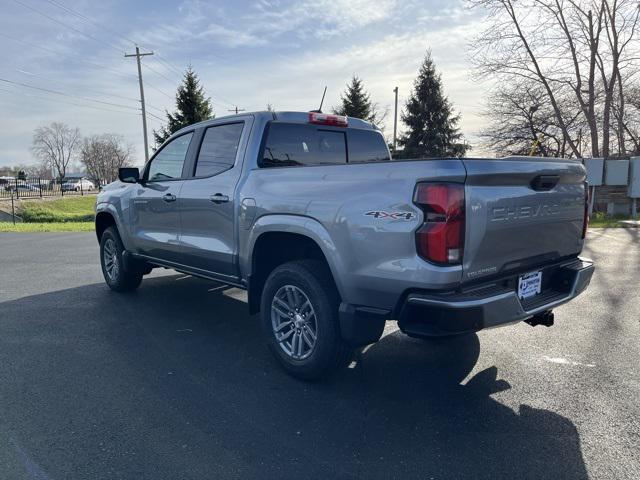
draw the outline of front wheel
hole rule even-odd
[[[326,376],[347,363],[354,351],[341,338],[338,316],[339,296],[328,268],[321,262],[310,260],[303,260],[286,263],[278,267],[269,275],[262,294],[261,305],[261,316],[263,331],[270,349],[287,372],[296,377],[307,380],[315,380]]]
[[[112,290],[119,292],[126,292],[135,290],[141,283],[143,276],[143,272],[139,269],[133,269],[127,266],[123,259],[124,248],[118,233],[115,227],[109,227],[103,232],[100,243],[100,254],[102,270],[105,281]]]

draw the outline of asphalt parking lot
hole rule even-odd
[[[153,272],[135,294],[119,295],[109,291],[102,281],[94,234],[0,234],[0,479],[205,479],[230,478],[467,478],[640,479],[640,230],[591,230],[585,255],[596,260],[597,270],[589,290],[573,303],[558,309],[554,328],[536,327],[520,324],[447,341],[424,342],[403,336],[390,322],[382,340],[359,354],[349,368],[328,382],[305,385],[280,371],[261,340],[257,319],[248,315],[242,292],[171,271]]]

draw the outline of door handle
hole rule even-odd
[[[162,197],[165,202],[173,202],[176,200],[176,196],[172,194],[168,193]]]
[[[219,194],[221,193],[217,193],[215,194],[210,196],[210,201],[216,204],[220,204],[229,202],[229,198],[227,195]]]
[[[533,179],[531,183],[531,187],[536,191],[547,191],[551,190],[556,186],[560,179],[559,175],[539,175]]]

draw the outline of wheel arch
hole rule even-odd
[[[129,236],[129,231],[123,223],[122,225],[122,213],[119,206],[110,203],[102,202],[97,204],[95,222],[96,235],[99,243],[102,234],[106,228],[113,226],[116,228],[126,250],[131,251],[132,245]]]
[[[106,229],[112,226],[118,228],[115,218],[111,212],[105,211],[100,211],[96,213],[95,222],[95,230],[98,242],[100,242],[102,235]]]
[[[328,233],[320,223],[308,217],[276,215],[260,218],[254,225],[249,243],[245,266],[247,272],[249,305],[251,314],[256,313],[260,310],[260,299],[265,282],[271,271],[278,266],[288,261],[307,259],[314,259],[322,262],[327,266],[339,294],[343,299],[343,293],[339,273],[342,267],[340,261],[336,254],[336,248]]]

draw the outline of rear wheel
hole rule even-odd
[[[310,260],[303,260],[285,263],[276,268],[267,279],[262,295],[261,308],[261,317],[263,329],[269,348],[287,372],[296,377],[307,380],[319,379],[326,376],[347,363],[354,350],[346,344],[340,334],[338,315],[339,297],[330,273],[322,262]]]
[[[108,227],[102,235],[100,245],[100,253],[102,270],[105,281],[112,290],[119,292],[126,292],[135,290],[140,284],[143,277],[143,273],[140,269],[129,266],[125,263],[123,258],[124,248],[118,233],[115,227]]]

